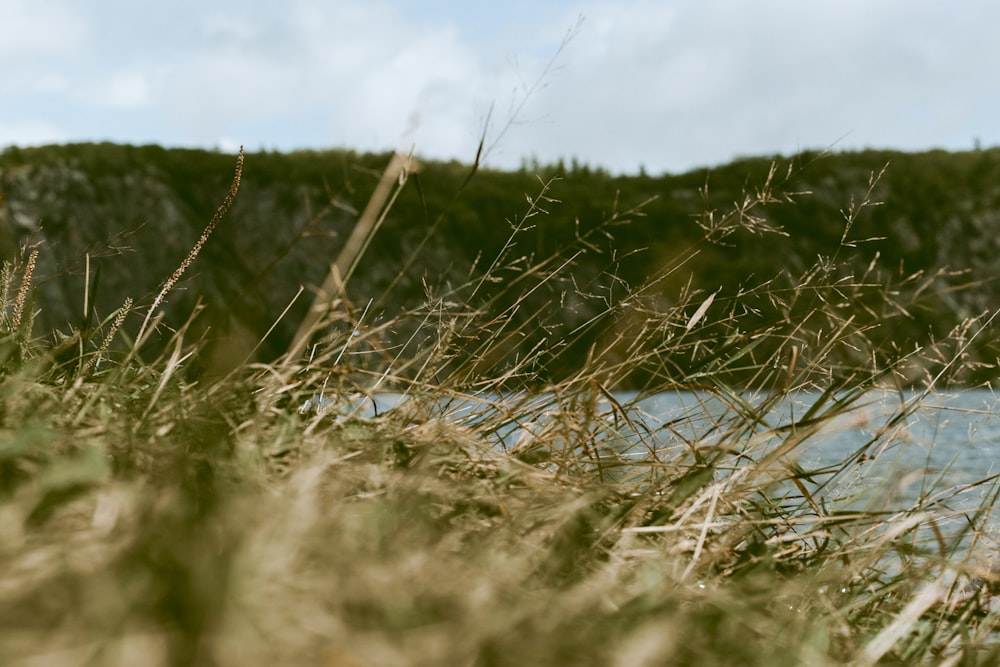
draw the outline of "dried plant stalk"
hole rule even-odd
[[[151,305],[145,317],[136,339],[137,344],[141,343],[153,314],[187,269],[194,261],[215,228],[228,211],[237,195],[241,178],[244,160],[244,153],[242,145],[239,150],[235,172],[230,188],[224,200],[217,210],[197,241],[183,261],[165,283]]]
[[[394,182],[404,183],[411,156],[396,152],[383,173],[367,205],[338,256],[322,286],[318,291],[311,307],[297,329],[286,356],[290,361],[298,358],[303,352],[316,328],[329,311],[333,301],[338,296],[366,245],[385,217],[386,202],[389,200]]]
[[[109,349],[114,337],[123,325],[126,317],[131,310],[133,301],[131,297],[126,297],[123,304],[116,315],[107,334],[101,344],[94,356],[89,359],[82,369],[84,373],[100,361]]]
[[[12,317],[12,328],[15,330],[19,328],[21,323],[26,302],[31,289],[33,276],[36,266],[38,255],[38,250],[34,249],[31,253],[23,273],[21,283],[15,301]]]

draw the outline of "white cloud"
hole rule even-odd
[[[211,15],[199,26],[189,50],[177,54],[163,78],[162,98],[157,102],[174,133],[196,143],[214,144],[220,135],[232,136],[239,128],[269,122],[274,129],[271,141],[302,146],[342,144],[364,148],[388,149],[414,141],[433,143],[438,152],[465,148],[474,141],[466,120],[489,82],[476,53],[461,41],[454,26],[408,25],[388,5],[357,3],[323,5],[300,3],[269,17],[256,27],[238,22],[231,24]]]
[[[0,146],[19,145],[23,146],[48,144],[65,142],[69,139],[56,125],[42,121],[32,121],[18,121],[11,123],[0,122]]]
[[[85,14],[77,5],[58,0],[5,0],[0,5],[0,59],[17,58],[24,64],[30,59],[63,56],[76,52],[88,42],[90,37],[90,26]]]
[[[148,107],[152,101],[152,87],[149,73],[140,70],[131,69],[113,72],[106,81],[97,83],[95,93],[87,92],[87,96],[95,106],[123,110],[136,110]]]
[[[900,145],[909,138],[913,145],[945,135],[946,126],[969,128],[961,119],[989,89],[990,70],[1000,54],[992,33],[998,11],[981,3],[981,15],[968,11],[939,16],[944,10],[938,4],[893,2],[794,3],[786,2],[728,3],[631,3],[628,8],[596,3],[589,9],[587,27],[569,52],[563,80],[553,83],[560,91],[541,102],[556,124],[528,132],[521,150],[548,140],[548,149],[625,169],[634,168],[641,161],[657,168],[682,168],[730,159],[734,154],[758,154],[826,146],[847,135],[842,145]],[[922,110],[943,111],[939,124],[917,115]]]
[[[171,3],[100,0],[85,4],[42,0],[5,0],[0,6],[0,122],[27,134],[59,136],[217,146],[226,141],[278,148],[346,146],[386,150],[416,141],[418,151],[432,156],[471,159],[488,109],[494,103],[493,138],[505,125],[580,12],[587,21],[521,109],[490,161],[512,167],[531,154],[547,161],[573,156],[617,170],[676,170],[728,160],[735,154],[765,154],[828,145],[844,137],[840,146],[968,147],[977,135],[987,144],[1000,142],[998,94],[990,91],[1000,48],[992,33],[1000,21],[1000,4],[971,0],[955,10],[930,1],[896,0],[807,3],[789,0],[760,0],[754,3],[666,0],[467,3],[451,0],[404,3],[398,0],[289,1],[181,0]]]

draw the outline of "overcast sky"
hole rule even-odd
[[[724,162],[736,156],[790,154],[805,148],[969,149],[1000,144],[1000,3],[995,0],[620,0],[413,0],[89,0],[0,0],[0,145],[104,141],[247,150],[347,147],[366,151],[415,147],[420,155],[471,161],[484,126],[493,167],[516,167],[532,155],[542,162],[574,158],[618,172],[676,172]]]

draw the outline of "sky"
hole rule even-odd
[[[805,149],[965,150],[1000,145],[1000,38],[1000,4],[994,0],[705,0],[269,0],[0,0],[0,146],[95,141],[236,150],[356,149],[360,151],[411,150],[424,157],[472,162],[483,137],[488,167],[516,168],[527,162],[577,161],[619,173],[679,173],[749,156],[790,155]]]

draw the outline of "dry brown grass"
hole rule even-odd
[[[736,294],[684,292],[668,303],[655,293],[663,277],[682,270],[692,249],[560,341],[512,354],[512,341],[544,318],[513,318],[532,293],[565,277],[590,240],[533,264],[513,251],[521,228],[552,197],[544,183],[499,257],[485,260],[483,273],[430,297],[423,307],[385,319],[350,303],[341,285],[383,216],[405,163],[396,160],[354,246],[343,252],[287,356],[273,364],[248,364],[220,379],[193,381],[184,371],[201,344],[178,325],[158,358],[147,362],[136,352],[177,275],[166,282],[139,327],[135,345],[119,354],[108,348],[129,306],[104,322],[104,342],[71,362],[11,366],[0,379],[0,620],[0,662],[11,665],[239,664],[398,665],[698,665],[989,664],[997,657],[990,563],[983,556],[998,488],[992,479],[943,492],[930,486],[906,506],[875,490],[866,504],[853,495],[901,437],[928,394],[958,371],[964,350],[989,320],[974,320],[930,348],[883,358],[871,344],[872,316],[863,308],[906,308],[905,294],[866,275],[838,274],[827,257],[787,286],[772,281]],[[776,171],[732,211],[702,218],[706,243],[730,237],[739,228],[767,234],[766,205],[781,196]],[[576,340],[598,334],[584,365],[563,379],[543,384],[538,371]],[[810,468],[801,452],[839,428],[857,438],[837,462]],[[689,407],[665,422],[644,412],[642,400],[667,390],[684,392]],[[360,411],[388,388],[403,395],[400,405],[376,416]],[[783,318],[762,322],[751,307],[756,297],[786,305]],[[228,198],[178,271],[190,264],[236,193],[243,156]],[[869,414],[874,389],[898,391],[885,413]],[[407,344],[392,348],[383,339],[393,325],[414,333]],[[646,379],[639,394],[618,394],[616,384],[638,375]],[[975,511],[951,509],[960,496],[985,491]],[[901,384],[923,374],[926,393],[906,393]],[[793,400],[806,401],[790,420],[777,418]],[[316,411],[299,408],[320,395],[331,403]],[[44,359],[45,354],[26,346],[22,359]]]

